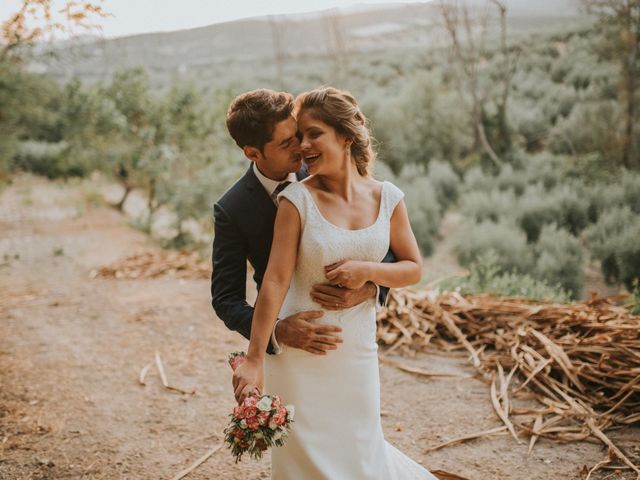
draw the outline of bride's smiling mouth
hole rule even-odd
[[[320,157],[320,154],[319,153],[315,153],[313,154],[305,154],[304,157],[305,162],[307,165],[312,164]]]

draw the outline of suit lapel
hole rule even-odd
[[[253,170],[253,164],[251,164],[245,176],[245,184],[248,191],[247,200],[247,207],[253,211],[252,217],[264,220],[270,219],[272,224],[275,219],[276,207],[272,200],[256,176]]]

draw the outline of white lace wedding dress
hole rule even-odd
[[[325,356],[317,356],[298,349],[283,347],[282,354],[267,356],[265,368],[265,389],[267,393],[280,395],[284,402],[295,405],[294,425],[286,446],[272,449],[272,480],[437,480],[430,473],[384,440],[380,416],[380,388],[376,336],[376,302],[374,298],[353,308],[337,312],[327,311],[318,322],[342,326],[343,343]],[[322,216],[307,188],[301,183],[292,183],[279,195],[290,200],[297,208],[301,218],[302,230],[296,269],[279,318],[304,310],[315,310],[320,307],[311,300],[309,293],[313,284],[325,282],[323,266],[345,259],[379,262],[384,258],[389,248],[391,214],[404,194],[390,182],[383,182],[378,219],[369,227],[357,230],[348,230],[332,224]]]

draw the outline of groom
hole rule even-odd
[[[254,270],[253,278],[259,290],[266,269],[271,248],[276,210],[276,196],[290,183],[304,179],[307,174],[302,162],[296,122],[292,115],[293,99],[292,94],[262,89],[242,94],[232,101],[227,114],[226,123],[230,134],[251,164],[246,172],[214,205],[213,272],[211,282],[212,305],[216,313],[229,329],[235,330],[249,340],[254,308],[247,303],[246,296],[247,259]],[[279,353],[282,344],[318,355],[324,355],[341,344],[340,327],[315,323],[324,313],[319,310],[300,312],[277,321],[267,351],[270,355]],[[315,285],[310,293],[311,298],[321,307],[327,310],[339,310],[355,306],[377,295],[378,287],[370,282],[359,289],[351,290],[327,284]],[[380,302],[385,302],[387,290],[380,287]],[[386,261],[392,261],[392,254],[388,254]]]

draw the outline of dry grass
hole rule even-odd
[[[410,355],[417,350],[432,346],[448,351],[466,349],[479,375],[489,383],[491,401],[497,416],[516,441],[528,436],[530,451],[538,438],[544,437],[559,441],[596,440],[608,446],[610,457],[620,460],[640,477],[640,470],[606,435],[606,431],[617,426],[631,425],[640,421],[640,317],[634,316],[626,308],[615,305],[622,297],[594,298],[587,302],[567,305],[535,303],[525,299],[483,296],[463,297],[456,292],[439,294],[432,291],[397,290],[391,293],[388,308],[378,314],[378,337],[381,344],[389,346],[387,352],[399,351]],[[514,399],[537,399],[535,406],[515,407]],[[608,460],[596,465],[588,474],[605,465]]]

